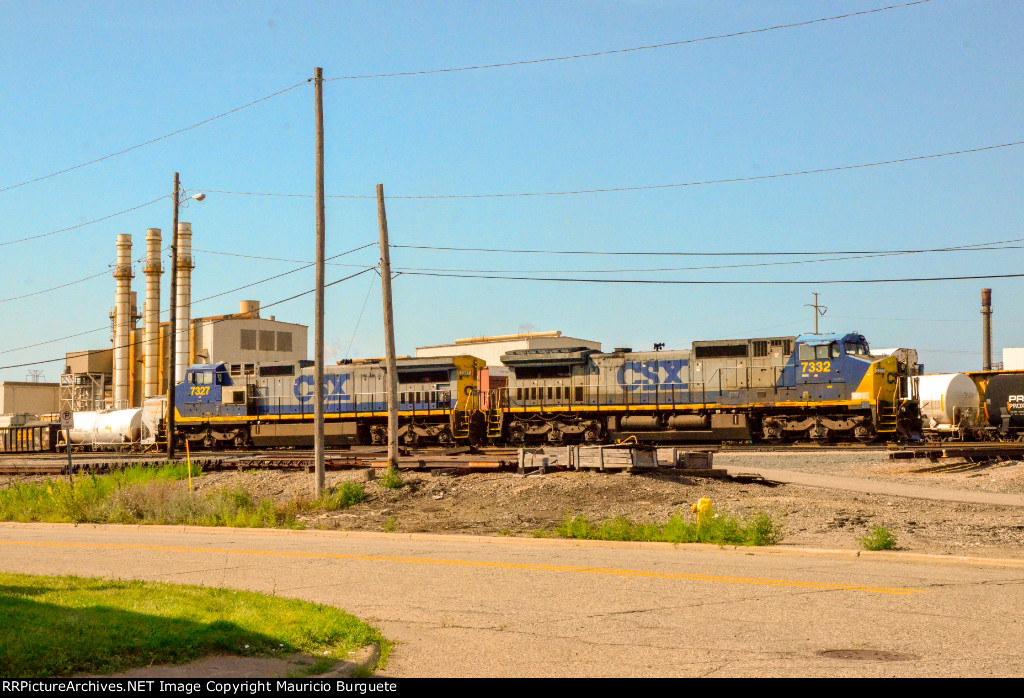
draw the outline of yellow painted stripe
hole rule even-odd
[[[879,587],[851,584],[841,584],[790,580],[663,572],[626,569],[465,560],[454,560],[381,555],[364,555],[333,553],[318,553],[175,546],[19,541],[0,540],[1,545],[119,550],[146,550],[151,551],[226,554],[312,559],[353,560],[375,562],[437,565],[593,574],[617,576],[684,580],[688,581],[759,585],[827,590],[837,590],[902,595],[925,594],[928,590],[894,587]]]
[[[663,410],[667,409],[684,410],[727,409],[742,409],[788,407],[804,408],[823,407],[855,407],[861,410],[861,405],[865,403],[874,404],[874,400],[805,401],[784,401],[769,403],[729,404],[708,403],[696,404],[677,404],[663,403],[659,405],[640,405],[634,404],[624,405],[572,406],[552,404],[541,406],[511,407],[507,411],[517,413],[521,412],[562,411],[574,412],[613,411],[624,411]]]

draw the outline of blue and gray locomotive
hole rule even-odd
[[[312,447],[314,414],[314,362],[301,361],[292,363],[236,364],[217,363],[192,365],[187,371],[185,381],[175,386],[177,440],[206,448],[229,447]],[[484,437],[483,413],[479,409],[478,379],[485,362],[470,356],[398,359],[399,440],[408,446],[424,443],[449,444],[476,442]],[[325,441],[328,446],[387,443],[387,379],[383,360],[359,360],[325,367],[324,385]]]
[[[689,350],[637,352],[626,349],[605,353],[590,349],[547,349],[510,351],[500,358],[510,371],[508,387],[489,395],[488,433],[492,440],[502,439],[512,444],[586,442],[630,439],[649,442],[719,441],[852,440],[863,442],[914,437],[921,425],[909,378],[912,369],[894,356],[873,356],[864,335],[849,333],[694,342]]]

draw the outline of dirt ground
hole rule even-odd
[[[895,535],[900,551],[974,556],[1024,558],[1024,508],[905,498],[782,484],[763,484],[680,476],[670,470],[640,474],[571,471],[525,476],[502,472],[436,476],[428,472],[403,472],[404,486],[394,490],[384,489],[363,470],[327,472],[329,488],[350,479],[365,483],[366,499],[352,508],[305,518],[307,527],[329,529],[528,536],[561,523],[567,513],[584,515],[595,523],[621,514],[638,522],[663,522],[676,511],[685,511],[702,496],[711,498],[716,507],[741,516],[764,510],[783,524],[783,546],[858,550],[858,538],[875,525],[883,525]],[[767,467],[974,491],[1024,493],[1024,462],[983,465],[958,463],[937,465],[925,460],[911,461],[889,460],[884,452],[856,453],[807,453],[716,453],[714,466]],[[298,496],[313,496],[314,475],[297,472],[267,470],[209,473],[196,482],[203,488],[243,481],[255,491],[284,502]]]

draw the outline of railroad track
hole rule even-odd
[[[687,445],[694,450],[706,450],[723,453],[756,452],[812,453],[817,452],[888,452],[890,459],[927,459],[931,460],[960,459],[973,462],[1024,460],[1024,443],[986,443],[910,444],[729,444]],[[404,452],[399,462],[400,469],[476,471],[511,470],[518,466],[518,449],[485,447],[468,452],[464,449],[418,449]],[[205,470],[285,469],[312,471],[314,466],[313,450],[225,451],[199,452],[188,460]],[[155,466],[167,463],[166,455],[159,453],[73,453],[73,473],[105,473],[136,466]],[[43,453],[39,454],[0,454],[0,475],[62,475],[69,471],[66,454]],[[386,467],[387,451],[379,447],[354,447],[347,450],[326,452],[324,467],[328,470]],[[187,458],[179,456],[174,462],[184,463]]]

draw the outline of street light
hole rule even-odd
[[[168,388],[166,430],[167,428],[167,454],[169,459],[173,459],[175,455],[175,442],[174,438],[176,405],[175,398],[176,321],[177,292],[178,238],[178,226],[179,210],[182,204],[190,200],[203,201],[207,196],[203,193],[198,193],[182,199],[180,190],[179,173],[175,172],[174,177],[173,204],[173,220],[171,236],[171,270],[170,293],[169,332],[169,346],[167,362]]]

